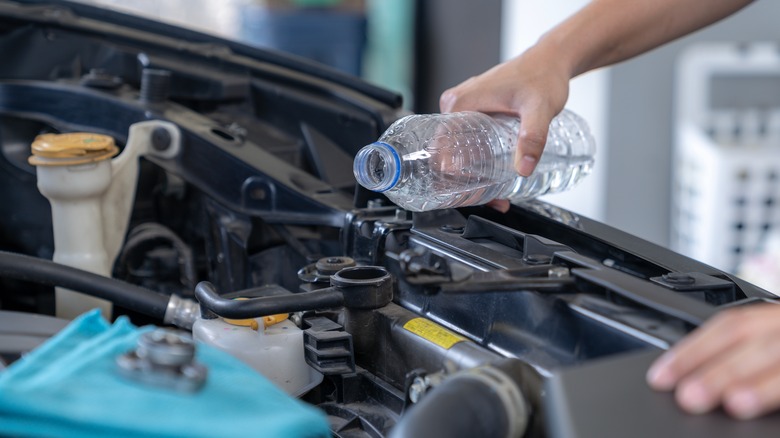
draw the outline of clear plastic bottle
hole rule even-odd
[[[514,158],[520,124],[519,118],[505,116],[490,116],[477,112],[463,112],[443,114],[411,115],[396,121],[376,142],[362,148],[355,158],[353,170],[358,183],[371,190],[381,192],[400,207],[412,211],[421,211],[483,204],[495,199],[524,200],[569,189],[590,173],[594,161],[595,143],[584,119],[569,110],[564,110],[552,120],[544,152],[534,172],[528,177],[518,176],[514,168]]]

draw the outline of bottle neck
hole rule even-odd
[[[383,192],[395,187],[400,178],[401,170],[401,160],[398,151],[392,146],[383,142],[376,142],[362,148],[357,154],[354,162],[353,171],[358,183],[370,190],[377,192]]]

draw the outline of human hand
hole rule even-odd
[[[688,412],[696,414],[706,413],[721,405],[732,416],[741,419],[750,419],[780,408],[780,304],[763,304],[742,308],[729,309],[715,316],[656,360],[647,373],[648,384],[656,390],[667,391],[675,390],[675,397],[679,405]]]
[[[444,92],[440,99],[440,108],[442,112],[450,112],[471,110],[486,113],[501,113],[516,116],[522,120],[515,159],[515,168],[520,175],[529,176],[536,166],[544,148],[550,123],[555,116],[562,110],[568,97],[569,88],[570,70],[553,49],[538,44],[515,59],[499,65]]]

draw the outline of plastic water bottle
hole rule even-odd
[[[513,168],[520,120],[509,116],[490,116],[477,112],[463,112],[443,114],[411,115],[396,121],[376,142],[362,148],[355,158],[353,170],[358,183],[371,190],[383,193],[398,206],[411,211],[421,211],[483,204],[495,199],[524,200],[569,189],[591,171],[594,159],[595,143],[584,119],[569,110],[563,110],[551,123],[545,149],[534,172],[528,177],[520,177]]]

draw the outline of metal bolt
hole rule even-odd
[[[205,366],[194,361],[196,346],[192,338],[184,332],[170,329],[158,329],[144,333],[138,339],[136,349],[117,357],[116,362],[119,373],[130,379],[147,384],[188,392],[196,391],[203,385],[207,377],[208,371]]]
[[[164,102],[168,97],[169,93],[171,72],[164,70],[147,68],[142,69],[142,76],[140,94],[140,98],[142,102],[153,104]]]
[[[172,142],[172,138],[170,132],[166,129],[161,127],[157,127],[152,131],[151,138],[151,144],[154,149],[161,152],[166,150],[170,147]]]
[[[188,336],[176,331],[168,329],[158,329],[151,332],[145,333],[139,337],[136,353],[140,359],[148,359],[152,364],[167,366],[181,366],[190,363],[194,359],[195,351],[195,345],[193,340]]]
[[[351,258],[347,257],[327,257],[321,259],[316,262],[316,270],[319,275],[328,276],[336,273],[345,268],[356,266],[356,262]]]
[[[413,219],[412,218],[412,212],[398,208],[395,212],[395,220],[399,220],[404,221]]]
[[[381,208],[383,205],[383,200],[381,199],[372,199],[367,201],[367,208],[370,209],[374,209]]]
[[[568,268],[564,267],[554,267],[548,270],[548,277],[553,278],[568,278],[570,275],[570,271]]]
[[[409,398],[412,403],[418,403],[419,401],[426,392],[428,390],[428,386],[425,381],[424,377],[415,377],[412,383],[409,388]]]

